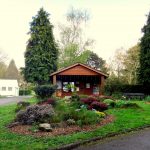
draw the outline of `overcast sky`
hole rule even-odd
[[[36,15],[38,10],[42,7],[50,14],[50,21],[54,26],[54,34],[56,39],[58,39],[58,24],[64,22],[66,13],[71,6],[78,8],[87,9],[91,15],[89,23],[87,27],[87,36],[95,40],[95,44],[92,50],[98,54],[101,57],[107,60],[114,54],[115,50],[121,47],[127,49],[135,45],[140,39],[142,35],[141,29],[146,22],[147,18],[146,17],[150,9],[150,0],[0,0],[0,49],[7,53],[10,59],[14,59],[18,67],[24,66],[24,52],[26,48],[26,43],[29,37],[27,33],[29,30],[29,24],[32,20],[32,16]]]

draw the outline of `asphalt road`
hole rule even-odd
[[[19,96],[17,97],[10,97],[0,98],[0,105],[7,105],[11,103],[16,103],[20,101],[24,101],[31,97],[32,96]]]
[[[117,136],[113,138],[109,138],[105,140],[100,141],[102,142],[97,142],[93,143],[83,146],[77,148],[74,150],[150,150],[150,128],[148,129],[147,129],[139,131],[133,133],[129,133],[126,135]]]

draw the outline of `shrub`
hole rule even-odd
[[[123,105],[122,106],[121,108],[140,108],[138,104],[129,102]]]
[[[81,104],[80,98],[77,94],[73,94],[71,98],[71,107],[79,108],[82,103]]]
[[[127,102],[128,101],[118,100],[116,102],[116,107],[120,108],[123,107],[123,104],[124,106]]]
[[[18,102],[17,104],[17,108],[16,106],[15,112],[17,112],[24,109],[31,104],[28,102],[20,101],[22,102]]]
[[[46,122],[50,122],[51,119],[54,114],[55,114],[53,109],[51,105],[31,105],[33,106],[29,106],[25,109],[27,110],[21,111],[20,110],[17,114],[15,121],[17,121],[21,123],[22,124],[32,124],[38,122],[42,122],[42,123]]]
[[[56,106],[56,100],[53,98],[49,98],[45,101],[44,101],[37,103],[41,105],[45,104],[49,104],[53,106]]]
[[[84,95],[82,94],[78,96],[80,97],[80,99],[84,98],[88,98],[88,95]]]
[[[40,100],[44,101],[48,98],[52,96],[56,89],[56,86],[52,85],[40,85],[35,88],[35,92],[37,96]]]
[[[108,106],[104,103],[95,101],[93,102],[92,102],[89,108],[92,109],[98,110],[99,111],[103,111],[108,109]]]
[[[75,125],[76,123],[74,119],[69,119],[65,122],[69,125]]]
[[[19,94],[20,96],[25,95],[31,95],[32,91],[31,90],[23,89],[19,89]]]
[[[98,101],[102,102],[103,101],[106,99],[110,99],[114,100],[115,99],[111,96],[104,96],[102,95],[98,97]]]
[[[71,97],[71,101],[74,102],[79,102],[80,100],[80,99],[79,95],[75,94],[74,93]]]
[[[103,102],[108,105],[108,106],[112,108],[115,107],[116,103],[114,100],[110,99],[105,99]]]
[[[146,96],[144,100],[149,102],[150,100],[150,96]]]
[[[101,117],[105,117],[107,115],[103,112],[95,111],[95,113],[99,115]]]
[[[98,100],[94,97],[91,97],[91,96],[87,98],[82,98],[81,101],[82,102],[85,104],[89,105],[94,102]]]
[[[77,117],[77,124],[80,126],[85,125],[94,124],[98,123],[101,119],[101,117],[93,111],[91,111],[86,109],[82,109],[76,113]]]

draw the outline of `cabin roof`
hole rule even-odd
[[[84,64],[80,63],[76,63],[74,64],[69,66],[61,69],[51,74],[50,76],[56,75],[60,73],[75,67],[79,65],[80,66],[82,66],[92,71],[97,73],[106,77],[108,77],[108,75],[100,71],[90,67]]]

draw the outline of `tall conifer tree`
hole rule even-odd
[[[42,7],[38,12],[38,13],[34,18],[33,16],[33,20],[30,25],[30,33],[29,31],[30,37],[26,48],[25,57],[25,67],[23,71],[24,73],[25,80],[28,82],[35,83],[39,85],[45,84],[49,82],[49,75],[53,72],[57,70],[57,63],[58,51],[57,46],[55,42],[52,29],[53,29],[53,27],[49,20],[49,15]]]
[[[19,82],[19,72],[17,68],[14,60],[12,59],[10,62],[5,74],[5,78],[8,79],[17,79]]]
[[[150,84],[150,11],[149,13],[146,25],[144,26],[142,30],[144,34],[141,40],[141,42],[140,47],[141,45],[140,54],[140,61],[139,76],[139,83],[144,84],[142,85],[146,85]]]

